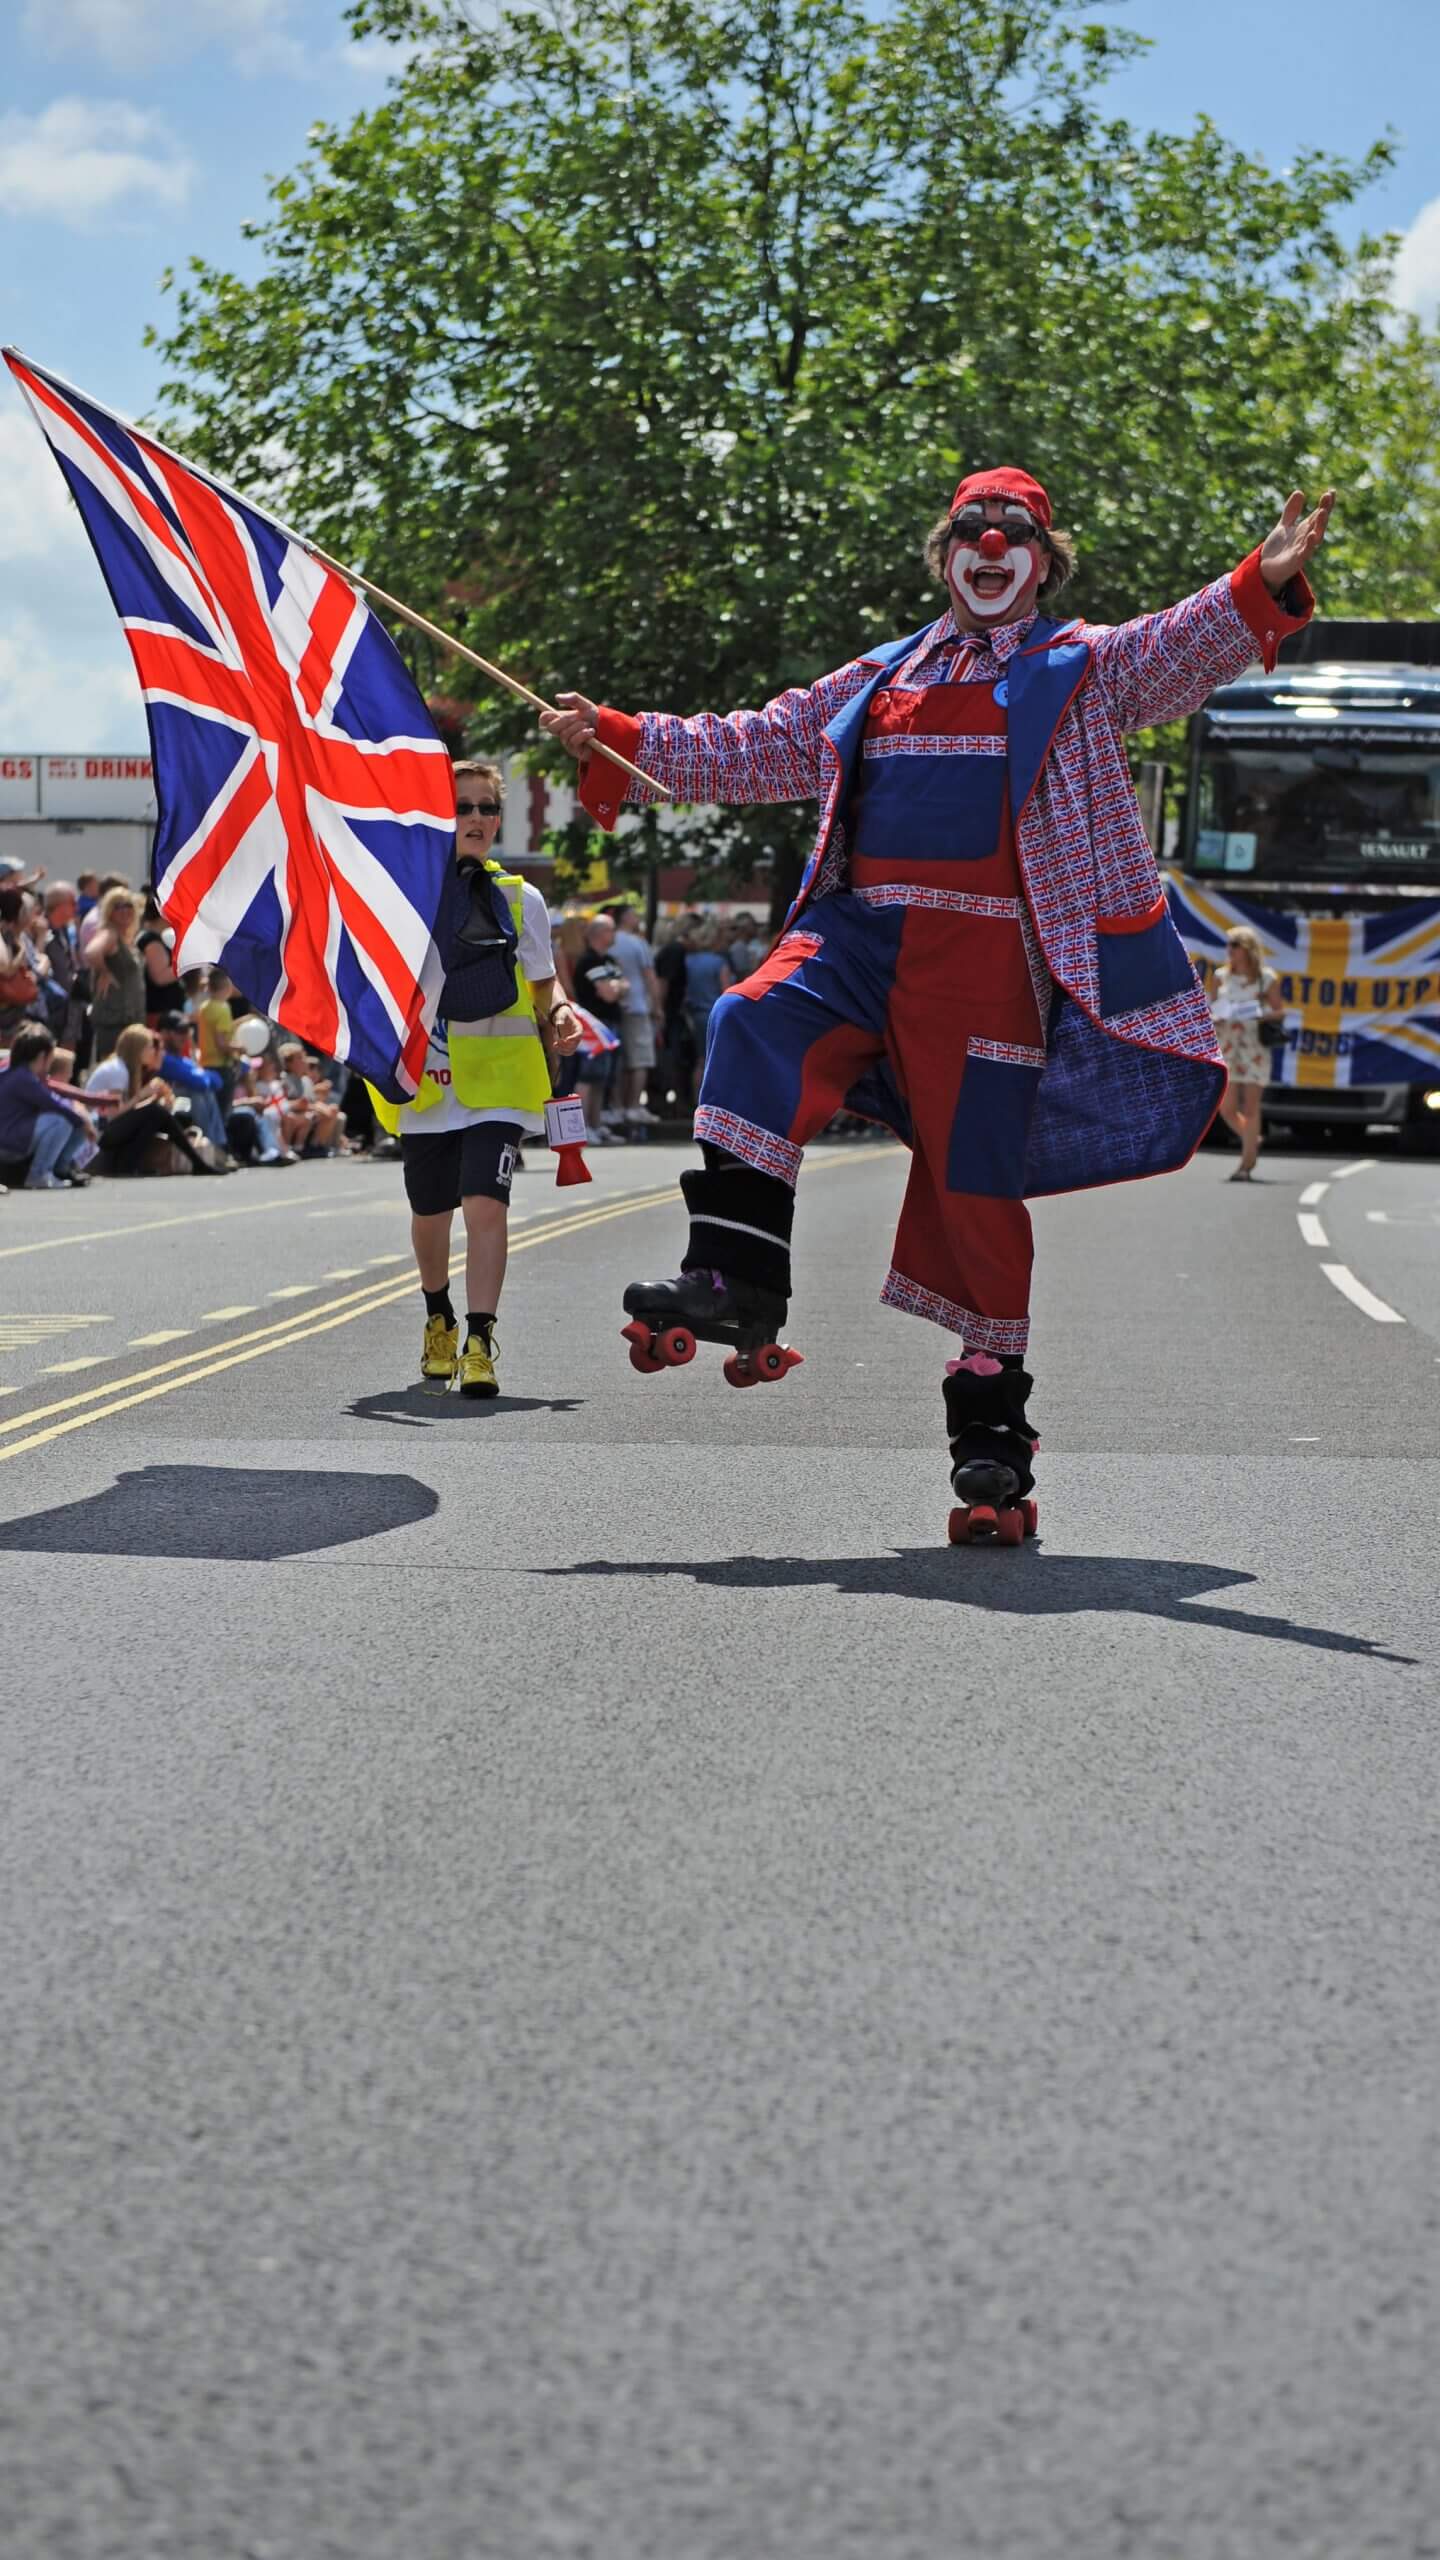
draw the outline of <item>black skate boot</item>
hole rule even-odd
[[[803,1355],[778,1340],[786,1316],[789,1292],[789,1239],[794,1196],[784,1182],[734,1162],[719,1160],[681,1176],[681,1186],[691,1213],[691,1246],[677,1278],[629,1283],[624,1293],[623,1308],[632,1321],[622,1328],[633,1368],[643,1376],[690,1363],[701,1340],[730,1345],[723,1374],[734,1387],[781,1380]]]
[[[952,1468],[952,1486],[959,1506],[950,1513],[948,1533],[951,1543],[970,1543],[984,1538],[1015,1546],[1037,1533],[1038,1509],[1030,1497],[1034,1481],[1032,1460],[1039,1443],[1026,1418],[1026,1403],[1034,1379],[1020,1366],[1007,1366],[986,1354],[975,1353],[949,1365],[943,1386]]]

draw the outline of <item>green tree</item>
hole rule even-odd
[[[1354,164],[1314,153],[1279,175],[1201,122],[1190,135],[1140,134],[1102,112],[1105,75],[1135,40],[1084,22],[1073,0],[898,0],[879,17],[845,0],[597,0],[597,5],[505,6],[485,32],[448,0],[359,0],[353,29],[409,46],[388,102],[344,128],[316,127],[311,159],[272,187],[259,284],[192,261],[165,345],[170,432],[242,484],[269,494],[327,545],[547,691],[568,685],[627,706],[728,707],[812,676],[937,609],[919,549],[962,468],[1011,457],[1039,472],[1083,548],[1079,608],[1104,619],[1168,600],[1229,565],[1261,534],[1290,483],[1338,483],[1346,497],[1327,556],[1327,599],[1355,610],[1440,602],[1435,479],[1436,347],[1387,304],[1389,242],[1343,248],[1333,223],[1388,157],[1385,145]],[[783,899],[807,828],[802,812],[697,816],[686,851],[746,868],[769,848]],[[476,734],[492,745],[535,744],[523,707],[476,692]],[[467,691],[455,668],[421,667],[451,695]]]

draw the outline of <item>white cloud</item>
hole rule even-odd
[[[92,748],[97,751],[142,751],[146,732],[143,707],[124,638],[65,482],[29,412],[14,406],[0,416],[0,752]]]
[[[101,215],[148,205],[176,208],[186,201],[194,174],[193,165],[179,150],[159,116],[123,102],[64,97],[31,116],[17,111],[0,115],[0,214],[41,217],[83,230]]]
[[[1394,277],[1394,299],[1404,308],[1415,311],[1431,326],[1440,318],[1440,196],[1423,207],[1402,239]]]
[[[81,52],[127,70],[136,64],[181,59],[218,43],[242,58],[283,33],[290,0],[27,0],[23,24],[28,41],[49,53]]]
[[[52,628],[36,613],[7,611],[0,632],[0,753],[144,753],[147,732],[143,702],[117,623],[111,635],[97,633],[93,649],[57,648]]]

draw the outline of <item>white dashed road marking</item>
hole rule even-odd
[[[1326,1276],[1343,1295],[1375,1321],[1385,1323],[1404,1323],[1406,1319],[1365,1287],[1344,1264],[1325,1263],[1321,1266]]]
[[[1308,1245],[1329,1250],[1329,1240],[1319,1218],[1307,1211],[1300,1211],[1296,1216],[1302,1239]]]
[[[216,1323],[248,1315],[258,1311],[254,1305],[234,1305],[206,1312],[200,1320],[205,1323]]]
[[[1329,1181],[1317,1181],[1306,1187],[1300,1195],[1299,1205],[1303,1208],[1315,1208],[1324,1197],[1330,1186]]]
[[[128,1347],[149,1348],[187,1337],[192,1328],[181,1328],[177,1329],[161,1329],[139,1337],[131,1338]]]
[[[45,1364],[42,1374],[57,1375],[66,1375],[98,1365],[104,1365],[104,1355],[87,1355],[51,1364]]]
[[[1360,1172],[1374,1168],[1378,1160],[1374,1159],[1360,1159],[1332,1169],[1332,1180],[1341,1180]]]

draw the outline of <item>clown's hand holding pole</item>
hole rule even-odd
[[[588,755],[596,742],[597,722],[597,706],[582,694],[561,691],[557,696],[558,709],[544,712],[540,715],[539,724],[542,730],[551,735],[570,753],[578,759]]]

